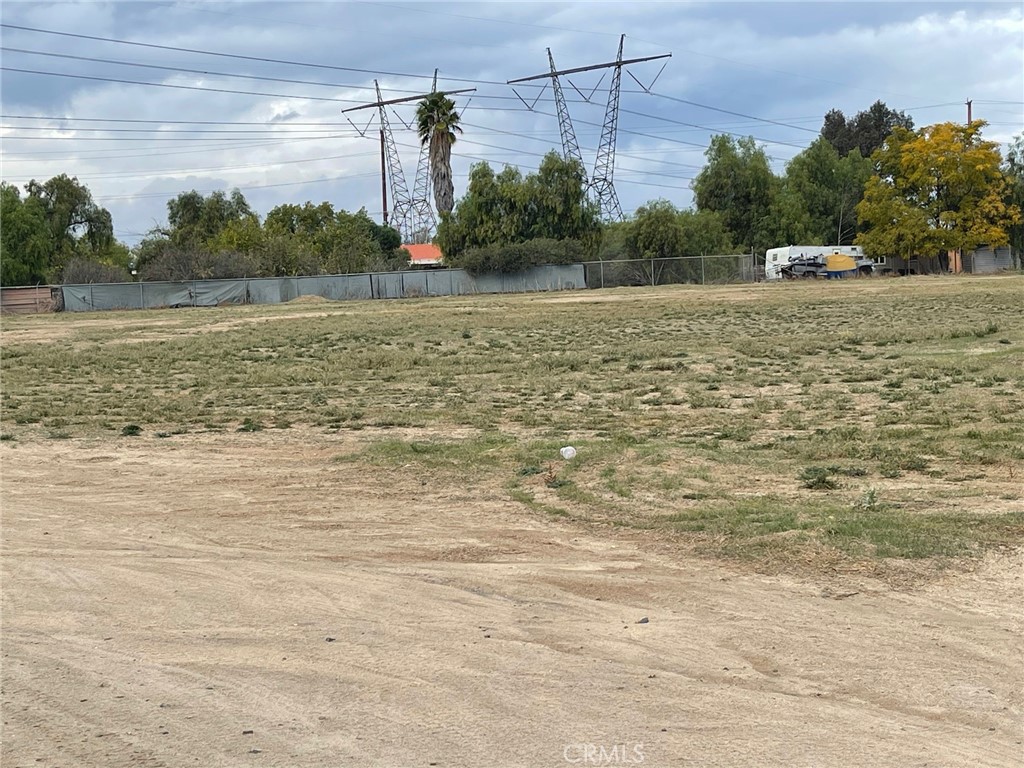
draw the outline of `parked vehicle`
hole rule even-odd
[[[765,280],[827,277],[834,278],[861,275],[869,275],[882,270],[885,264],[885,257],[872,258],[865,256],[860,246],[813,246],[792,246],[770,249],[766,252],[765,271]]]

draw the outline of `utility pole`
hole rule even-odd
[[[966,102],[967,110],[967,125],[969,126],[972,122],[972,100],[968,99]]]
[[[584,167],[584,183],[587,194],[599,207],[604,220],[621,220],[622,214],[613,183],[614,160],[622,69],[627,65],[672,57],[672,53],[622,60],[623,35],[620,39],[618,54],[615,61],[563,70],[556,70],[550,48],[548,52],[550,71],[540,74],[506,81],[508,85],[542,79],[550,79],[554,91],[564,158],[577,160],[582,164],[582,159],[566,104],[561,91],[560,77],[601,69],[614,69],[594,171],[589,180]],[[531,111],[534,107],[516,93]],[[648,93],[654,82],[649,86],[640,85]],[[589,97],[584,95],[584,100],[590,102]],[[569,81],[578,92],[584,94]]]
[[[378,109],[382,150],[382,185],[385,197],[388,180],[391,188],[392,215],[390,223],[387,217],[387,207],[385,198],[385,221],[398,231],[404,242],[411,242],[415,236],[414,227],[415,217],[420,201],[414,199],[410,194],[385,108],[394,105],[422,100],[432,94],[424,94],[388,100],[383,100],[378,82],[374,80],[377,97],[376,102],[342,110],[342,114],[365,109],[373,108]],[[441,92],[445,95],[454,95],[476,91],[476,88]],[[360,135],[366,135],[353,124]]]

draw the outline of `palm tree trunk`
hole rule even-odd
[[[439,214],[450,214],[454,206],[454,188],[451,171],[451,143],[450,136],[445,132],[435,130],[431,137],[430,148],[430,159],[431,175],[436,207]]]

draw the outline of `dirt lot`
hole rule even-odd
[[[972,568],[914,588],[896,589],[856,576],[762,576],[747,568],[667,553],[634,529],[614,533],[541,515],[487,488],[427,482],[418,467],[376,469],[334,459],[368,438],[360,433],[296,429],[255,433],[186,434],[173,439],[84,437],[0,443],[3,466],[3,766],[529,766],[592,765],[706,766],[1014,766],[1024,759],[1021,555],[988,554]]]

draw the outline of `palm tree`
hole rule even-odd
[[[460,117],[456,111],[454,102],[440,92],[433,92],[420,102],[417,109],[417,118],[418,132],[423,145],[429,145],[429,163],[436,208],[439,214],[450,214],[454,206],[454,190],[451,168],[451,148],[456,140],[456,134],[461,134]]]

